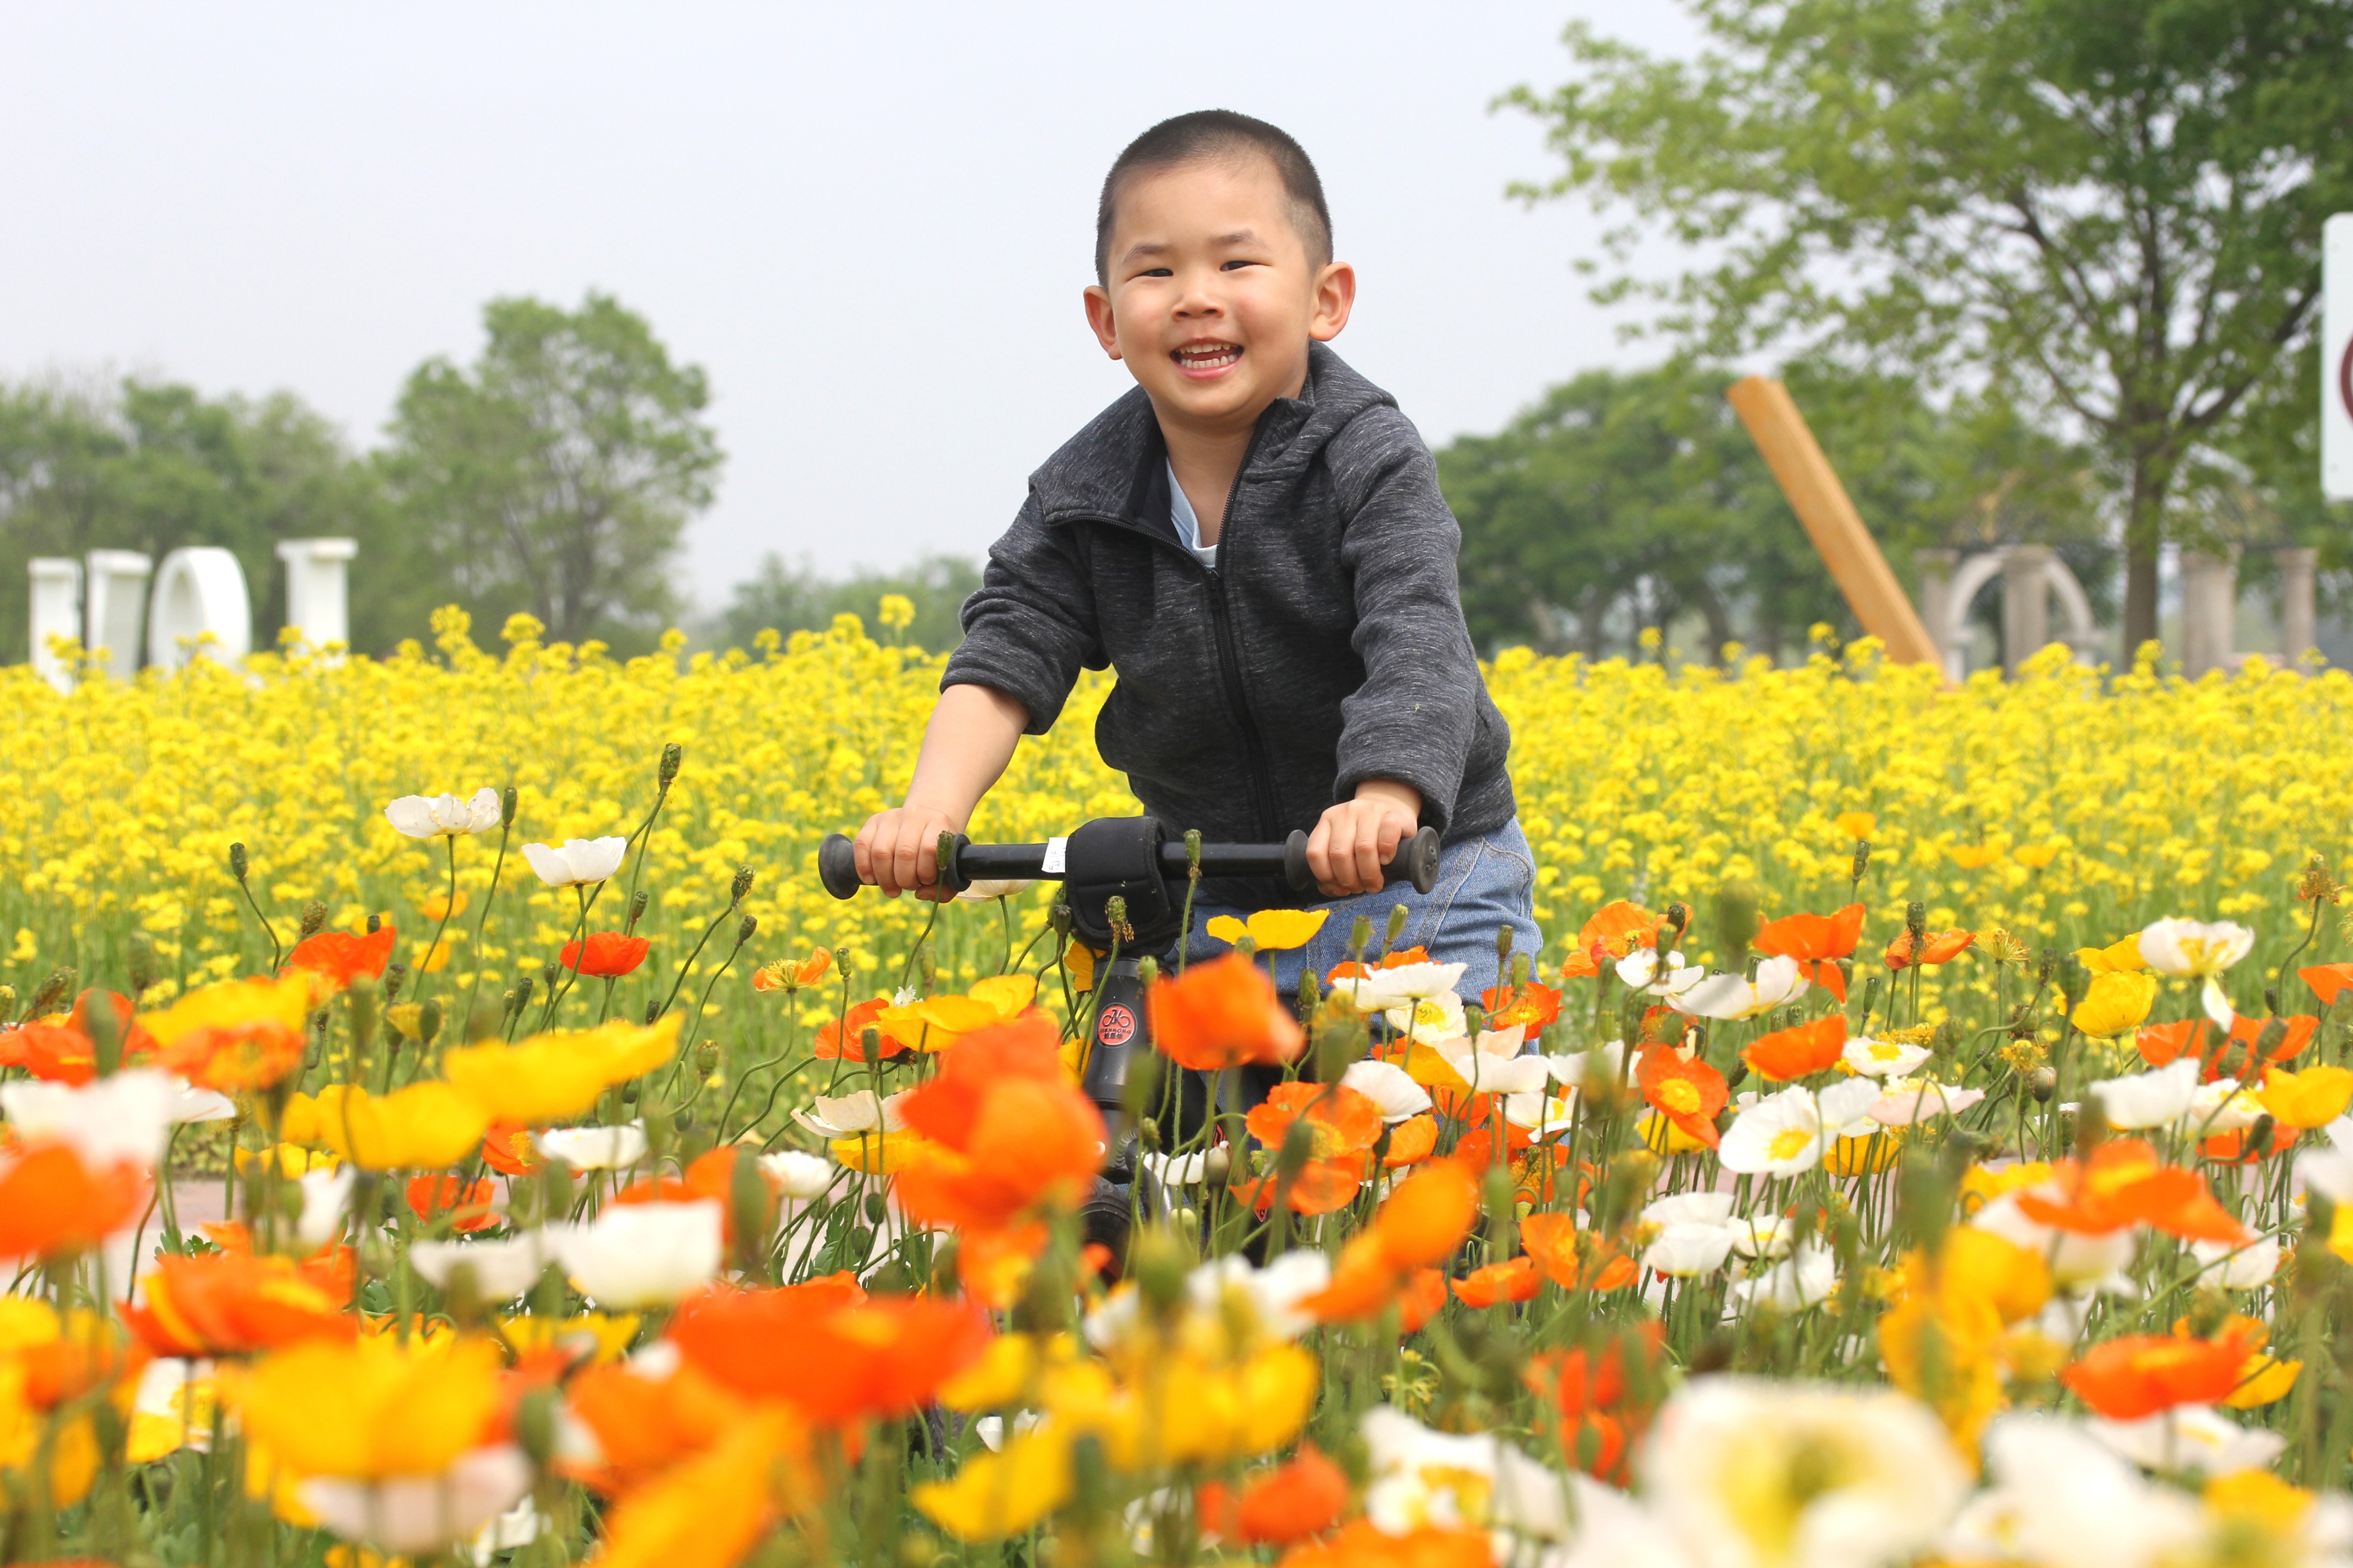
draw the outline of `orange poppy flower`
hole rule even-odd
[[[1279,1561],[1276,1568],[1491,1568],[1495,1559],[1488,1534],[1481,1530],[1465,1527],[1419,1526],[1404,1534],[1388,1534],[1367,1520],[1353,1521],[1332,1536],[1293,1546]]]
[[[1405,1334],[1416,1333],[1444,1307],[1449,1296],[1448,1282],[1445,1275],[1437,1268],[1425,1268],[1410,1271],[1395,1297],[1400,1308],[1400,1331]]]
[[[544,1159],[540,1155],[529,1128],[494,1123],[485,1134],[481,1151],[484,1161],[492,1169],[508,1175],[525,1175],[538,1173],[544,1166]]]
[[[1293,1122],[1305,1119],[1312,1134],[1310,1159],[1319,1161],[1337,1160],[1370,1149],[1384,1127],[1379,1108],[1364,1093],[1343,1086],[1293,1081],[1273,1085],[1265,1101],[1250,1110],[1246,1121],[1250,1133],[1269,1150],[1282,1150]]]
[[[24,1148],[13,1157],[0,1156],[0,1259],[37,1258],[47,1261],[85,1251],[129,1223],[148,1197],[148,1178],[133,1165],[120,1163],[101,1171],[90,1170],[72,1148],[58,1143]]]
[[[1527,1215],[1520,1224],[1521,1243],[1543,1274],[1566,1289],[1614,1290],[1634,1284],[1641,1276],[1636,1263],[1599,1236],[1576,1230],[1573,1215],[1557,1212],[1542,1212]],[[1581,1233],[1585,1238],[1581,1247],[1578,1239]]]
[[[2036,1222],[2084,1234],[2104,1234],[2136,1224],[2147,1224],[2184,1239],[2243,1243],[2251,1237],[2245,1227],[2217,1202],[2196,1172],[2162,1163],[2146,1140],[2122,1139],[2103,1143],[2087,1161],[2063,1160],[2054,1163],[2052,1174],[2063,1193],[2055,1199],[2031,1190],[2019,1194],[2020,1210]]]
[[[485,1178],[469,1184],[461,1183],[457,1176],[448,1175],[421,1175],[411,1179],[405,1187],[406,1201],[418,1218],[429,1223],[441,1215],[452,1215],[452,1228],[459,1233],[473,1233],[495,1227],[501,1219],[492,1207],[497,1196],[496,1184]]]
[[[628,975],[639,966],[649,950],[649,938],[607,931],[588,932],[584,939],[567,942],[560,951],[559,964],[585,977],[613,978]]]
[[[758,967],[753,977],[754,990],[763,992],[780,989],[791,992],[811,986],[828,972],[832,959],[832,950],[820,946],[813,949],[807,957],[797,961],[781,960]]]
[[[1382,1161],[1384,1168],[1395,1169],[1414,1165],[1429,1158],[1434,1151],[1438,1130],[1437,1119],[1426,1110],[1395,1125],[1390,1129],[1388,1148]]]
[[[879,1030],[875,1020],[892,1005],[889,997],[878,997],[851,1005],[839,1020],[829,1019],[819,1026],[815,1037],[814,1053],[818,1058],[866,1061],[865,1036],[870,1028],[877,1030],[876,1058],[898,1056],[908,1048],[905,1044]]]
[[[1339,1523],[1351,1492],[1345,1473],[1310,1442],[1303,1442],[1294,1458],[1254,1479],[1238,1494],[1219,1482],[1205,1483],[1197,1492],[1197,1513],[1205,1535],[1245,1545],[1285,1545],[1317,1535]]]
[[[395,927],[385,922],[374,934],[359,935],[338,931],[321,931],[299,942],[286,959],[286,966],[312,972],[335,989],[343,989],[356,981],[379,979],[388,963],[396,940]]]
[[[1663,1324],[1654,1321],[1612,1336],[1596,1352],[1584,1347],[1542,1353],[1532,1359],[1522,1377],[1548,1410],[1558,1412],[1561,1449],[1581,1468],[1613,1484],[1624,1486],[1630,1443],[1649,1423],[1648,1400],[1629,1405],[1629,1362],[1641,1367],[1644,1388],[1662,1388]]]
[[[1846,1001],[1846,980],[1836,960],[1852,956],[1858,943],[1865,906],[1856,901],[1828,916],[1807,913],[1791,914],[1764,924],[1750,943],[1757,952],[1799,960],[1799,973],[1828,989],[1839,1001]]]
[[[596,1462],[559,1458],[557,1468],[566,1476],[607,1496],[625,1495],[687,1457],[702,1451],[744,1420],[744,1401],[689,1365],[660,1380],[622,1364],[589,1367],[571,1380],[566,1390],[566,1408],[595,1436]]]
[[[1532,981],[1517,987],[1501,985],[1482,991],[1481,1001],[1487,1013],[1485,1027],[1497,1031],[1514,1026],[1522,1027],[1530,1038],[1555,1021],[1561,1006],[1560,992]]]
[[[357,1331],[357,1319],[342,1310],[334,1295],[288,1258],[256,1257],[248,1252],[224,1251],[196,1256],[163,1255],[156,1270],[142,1279],[142,1301],[122,1305],[123,1320],[141,1342],[160,1356],[214,1357],[247,1354],[317,1336],[351,1337]]]
[[[2188,1054],[2201,1060],[2201,1079],[2210,1082],[2226,1075],[2246,1081],[2261,1078],[2260,1068],[2286,1061],[2301,1052],[2313,1039],[2318,1022],[2316,1016],[2299,1015],[2284,1018],[2284,1032],[2279,1043],[2258,1063],[2254,1061],[2263,1032],[2271,1020],[2235,1016],[2231,1029],[2218,1046],[2214,1026],[2204,1017],[2145,1026],[2138,1031],[2135,1040],[2139,1056],[2152,1067],[2164,1067]]]
[[[2135,1420],[2182,1404],[2220,1403],[2237,1384],[2248,1353],[2239,1341],[2212,1342],[2162,1335],[2129,1335],[2101,1342],[2061,1373],[2061,1382],[2100,1415],[2117,1420]]]
[[[1645,1050],[1637,1063],[1636,1078],[1646,1101],[1678,1128],[1712,1149],[1720,1142],[1715,1120],[1729,1100],[1729,1089],[1722,1074],[1697,1057],[1686,1058],[1672,1047],[1658,1046]]]
[[[2253,1129],[2242,1129],[2209,1136],[2200,1141],[2200,1158],[2212,1163],[2241,1165],[2255,1163],[2271,1155],[2287,1152],[2292,1148],[2298,1134],[2295,1128],[2275,1123],[2266,1139],[2252,1139]]]
[[[1759,1037],[1743,1052],[1743,1059],[1760,1076],[1773,1082],[1788,1082],[1831,1069],[1840,1060],[1846,1040],[1844,1014],[1833,1013],[1810,1023],[1775,1031]]]
[[[935,1296],[870,1298],[847,1274],[771,1290],[713,1285],[681,1304],[669,1331],[685,1362],[716,1383],[754,1399],[781,1401],[824,1423],[904,1416],[932,1401],[941,1383],[976,1362],[993,1336],[987,1313],[976,1304]]]
[[[1247,1063],[1272,1064],[1291,1060],[1304,1047],[1304,1036],[1293,1015],[1277,995],[1271,978],[1240,952],[1189,966],[1182,974],[1155,980],[1148,1002],[1154,1039],[1159,1050],[1185,1068],[1215,1071]]]
[[[1514,1156],[1530,1147],[1535,1142],[1535,1133],[1505,1122],[1503,1126],[1502,1144],[1499,1152],[1493,1121],[1485,1119],[1457,1141],[1453,1157],[1482,1169],[1509,1163]]]
[[[1951,961],[1975,942],[1976,933],[1968,930],[1925,933],[1917,962],[1924,965],[1938,965]],[[1912,934],[1907,931],[1898,934],[1884,951],[1883,958],[1888,968],[1898,972],[1914,963]]]
[[[1534,1299],[1542,1283],[1535,1259],[1523,1254],[1502,1263],[1484,1266],[1451,1284],[1456,1298],[1476,1310],[1505,1302],[1524,1302]]]
[[[2331,1005],[2338,994],[2353,984],[2353,963],[2336,963],[2304,967],[2297,970],[2297,975],[2316,994],[2324,1006]]]
[[[125,1064],[153,1055],[155,1042],[133,1017],[130,1000],[120,994],[91,989],[82,991],[63,1024],[35,1020],[0,1033],[0,1068],[19,1068],[36,1079],[75,1085],[87,1084],[96,1077],[96,1046],[90,1033],[91,1007],[107,1004],[114,1009]],[[104,1004],[93,1004],[93,997],[104,997]]]
[[[1362,1186],[1361,1161],[1310,1161],[1293,1177],[1285,1194],[1286,1206],[1297,1213],[1310,1216],[1335,1212],[1352,1201]],[[1271,1173],[1252,1180],[1243,1193],[1254,1211],[1263,1216],[1271,1211],[1282,1185],[1279,1176]]]
[[[1379,970],[1398,967],[1430,961],[1426,948],[1418,945],[1388,952],[1372,964],[1363,964],[1352,960],[1342,962],[1328,972],[1325,978],[1327,987],[1335,987],[1349,980],[1367,977]]]
[[[1441,1277],[1434,1286],[1421,1281],[1421,1272],[1437,1273],[1430,1266],[1450,1260],[1478,1216],[1480,1203],[1479,1180],[1468,1163],[1452,1158],[1430,1161],[1397,1185],[1377,1213],[1371,1225],[1346,1243],[1328,1287],[1302,1304],[1325,1322],[1376,1317],[1400,1296],[1435,1292],[1441,1306],[1446,1289]],[[1432,1305],[1407,1327],[1409,1332],[1437,1309]]]
[[[924,1158],[897,1173],[897,1195],[909,1213],[922,1221],[983,1228],[1001,1228],[1042,1202],[1072,1206],[1084,1195],[1099,1168],[1107,1134],[1099,1110],[1060,1072],[1058,1027],[1042,1015],[1033,1013],[973,1031],[939,1056],[942,1070],[910,1094],[902,1108],[907,1126],[931,1144]]]
[[[1564,963],[1561,972],[1564,978],[1591,977],[1599,973],[1602,963],[1613,963],[1627,956],[1635,947],[1653,945],[1660,918],[1628,900],[1617,900],[1602,907],[1581,926],[1575,951]]]

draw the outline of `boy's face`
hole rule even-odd
[[[1345,327],[1356,291],[1353,269],[1341,262],[1313,266],[1279,176],[1268,160],[1252,158],[1196,162],[1136,175],[1119,193],[1110,247],[1107,283],[1085,289],[1087,316],[1106,353],[1127,365],[1163,418],[1206,430],[1247,428],[1276,397],[1297,395],[1304,382],[1309,341],[1329,341]]]

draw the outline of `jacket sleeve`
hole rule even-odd
[[[1034,494],[1023,506],[1010,529],[991,548],[981,587],[965,601],[959,616],[965,638],[950,658],[941,679],[941,689],[962,683],[989,687],[1018,700],[1029,713],[1028,734],[1044,735],[1055,722],[1082,668],[1103,668],[1107,662],[1098,634],[1092,589],[1073,531],[1047,526]]]
[[[1351,642],[1366,672],[1362,687],[1343,701],[1335,799],[1346,800],[1367,779],[1389,779],[1413,786],[1422,796],[1421,822],[1447,833],[1477,729],[1482,679],[1461,605],[1457,567],[1460,530],[1439,489],[1435,461],[1402,413],[1385,407],[1359,417],[1331,453],[1336,494],[1347,519],[1341,549],[1342,563],[1351,576],[1357,622]]]

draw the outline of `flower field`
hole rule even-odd
[[[1859,647],[1725,670],[1504,658],[1494,667],[1548,942],[1492,991],[1361,929],[1350,962],[1280,998],[1252,953],[1303,944],[1317,915],[1260,915],[1237,955],[1149,977],[1154,1057],[1111,1122],[1072,1086],[1091,1001],[1046,887],[949,906],[826,897],[815,850],[902,788],[940,662],[850,624],[742,654],[615,660],[512,621],[491,654],[448,611],[432,643],[383,661],[286,655],[56,695],[21,668],[0,671],[17,723],[0,793],[0,1557],[132,1564],[1238,1563],[1764,1568],[1916,1563],[2177,1565],[2353,1563],[2353,1131],[2341,761],[2353,752],[2353,679],[2262,668],[2196,683],[2045,662],[1951,692]],[[1033,841],[1134,805],[1092,755],[1092,683],[983,806],[975,837]],[[1228,1089],[1279,1068],[1262,1103],[1186,1116],[1185,1078]],[[1135,1127],[1134,1183],[1097,1184]]]

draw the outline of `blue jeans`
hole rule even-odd
[[[1303,948],[1261,955],[1269,963],[1281,995],[1295,996],[1303,966],[1312,965],[1319,979],[1350,955],[1350,932],[1358,915],[1371,920],[1373,931],[1371,952],[1378,952],[1391,910],[1401,903],[1409,912],[1396,947],[1424,946],[1433,962],[1466,964],[1458,990],[1466,1000],[1476,1002],[1481,992],[1501,983],[1496,943],[1498,927],[1509,924],[1514,933],[1513,951],[1535,962],[1543,942],[1533,917],[1535,874],[1532,850],[1515,819],[1492,833],[1445,845],[1438,875],[1430,894],[1419,894],[1409,885],[1303,907],[1329,909],[1329,916],[1314,939]],[[1229,951],[1229,944],[1207,934],[1206,921],[1216,915],[1243,916],[1243,911],[1208,901],[1197,901],[1187,951],[1189,961],[1213,957]]]

